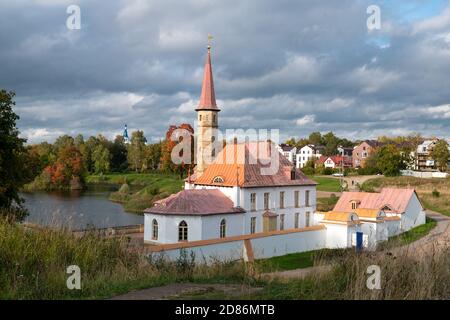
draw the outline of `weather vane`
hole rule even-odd
[[[213,38],[213,36],[209,34],[208,33],[208,38],[207,36],[208,42],[208,49],[212,48],[211,47],[211,41]]]

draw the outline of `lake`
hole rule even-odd
[[[111,185],[89,185],[86,191],[69,191],[21,193],[21,195],[25,200],[25,206],[29,211],[30,215],[24,221],[44,225],[63,226],[73,230],[82,229],[89,227],[103,228],[108,227],[142,224],[144,223],[144,217],[136,214],[125,212],[121,204],[115,203],[108,200],[108,197],[111,192],[116,191],[118,187]]]

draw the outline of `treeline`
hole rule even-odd
[[[302,138],[298,139],[292,138],[288,139],[285,143],[296,147],[299,149],[307,145],[324,146],[323,155],[328,156],[334,155],[338,154],[337,146],[347,147],[351,147],[355,146],[358,142],[353,142],[345,138],[341,138],[336,136],[333,132],[329,132],[323,135],[319,132],[313,132],[306,138]]]
[[[28,166],[36,177],[33,182],[27,185],[25,189],[32,190],[77,189],[83,189],[86,175],[91,174],[105,174],[113,172],[148,172],[157,170],[167,172],[177,173],[181,176],[185,175],[188,167],[182,164],[178,165],[173,164],[170,156],[172,149],[176,142],[170,140],[171,132],[179,127],[170,126],[165,139],[156,143],[148,143],[143,131],[133,131],[129,143],[125,141],[123,136],[119,135],[112,141],[101,135],[89,137],[86,141],[81,133],[75,137],[65,135],[58,137],[53,144],[46,142],[28,146],[26,150],[29,158]],[[189,130],[193,133],[192,127],[184,123],[181,127]]]

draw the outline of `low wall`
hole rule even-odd
[[[169,259],[174,260],[178,258],[183,248],[189,256],[192,251],[195,256],[196,262],[211,262],[215,260],[227,261],[236,260],[243,258],[244,260],[261,259],[284,255],[292,253],[308,251],[324,248],[326,241],[326,227],[321,225],[304,228],[268,232],[216,239],[161,245],[147,245],[145,249],[147,254],[156,255],[163,255]],[[247,257],[247,251],[244,244],[246,240],[251,244],[252,250],[252,257]]]
[[[404,176],[410,176],[420,178],[447,178],[448,174],[444,172],[426,172],[407,170],[401,170],[401,174]]]

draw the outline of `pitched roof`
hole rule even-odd
[[[380,193],[354,192],[344,192],[336,204],[333,210],[336,211],[352,211],[351,200],[360,201],[358,208],[365,209],[381,209],[386,206],[390,207],[395,213],[404,213],[411,198],[415,191],[414,189],[383,188]]]
[[[340,165],[343,161],[344,165],[351,165],[352,163],[351,159],[349,157],[343,156],[345,157],[339,156],[321,156],[319,159],[319,163],[324,163],[328,160],[326,159],[330,159],[335,163],[333,164]]]
[[[307,178],[301,171],[297,169],[279,152],[273,143],[265,141],[258,142],[234,143],[228,144],[218,153],[212,164],[208,165],[203,174],[195,179],[194,183],[200,185],[238,186],[243,187],[285,186],[296,185],[316,185],[317,183]],[[224,183],[213,183],[215,177],[221,177]],[[291,180],[291,171],[295,171],[295,176]],[[278,166],[271,170],[271,164],[276,167],[278,159]],[[271,155],[274,151],[273,158],[271,163]]]
[[[204,71],[203,81],[201,94],[199,104],[196,111],[201,110],[213,110],[220,111],[216,103],[214,86],[212,70],[210,51],[210,47],[208,46],[207,56],[206,59]]]
[[[279,145],[282,150],[288,152],[286,151],[291,151],[294,147],[295,146],[291,146],[287,144],[281,144]]]
[[[219,214],[242,213],[246,211],[239,207],[234,207],[233,201],[217,189],[191,189],[187,190],[183,190],[164,199],[155,202],[153,207],[148,208],[144,210],[145,213],[149,213],[173,215],[210,215]]]

